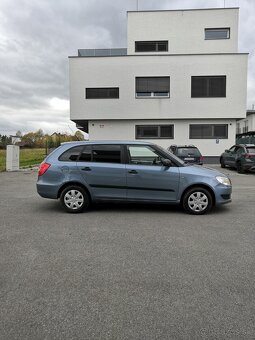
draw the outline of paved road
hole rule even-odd
[[[57,202],[40,198],[35,191],[36,172],[0,173],[0,180],[0,339],[119,339],[255,339],[255,175],[240,175],[230,170],[223,170],[231,175],[234,187],[232,203],[217,209],[207,216],[189,216],[177,207],[156,206],[121,206],[99,205],[91,212],[74,216],[63,212]]]

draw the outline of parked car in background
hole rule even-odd
[[[202,165],[203,163],[203,157],[198,148],[193,145],[172,145],[167,149],[186,163],[190,163]]]
[[[254,171],[255,169],[255,144],[238,144],[240,145],[235,145],[230,148],[229,150],[225,150],[225,151],[220,157],[220,163],[222,168],[229,166],[237,169],[238,173],[244,173],[247,171]]]
[[[188,165],[174,155],[159,146],[147,142],[127,141],[98,141],[94,142],[76,142],[64,143],[49,155],[40,166],[38,175],[37,190],[42,197],[56,199],[60,198],[62,205],[68,212],[77,213],[88,209],[93,202],[105,201],[116,202],[131,202],[181,204],[188,213],[199,215],[209,212],[213,206],[231,202],[232,185],[228,177],[218,171],[201,167],[196,165]]]

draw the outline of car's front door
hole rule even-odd
[[[155,150],[152,146],[144,145],[128,145],[127,147],[128,163],[126,167],[127,177],[127,198],[128,200],[172,201],[177,200],[179,185],[179,168],[176,166],[165,167],[161,161],[162,157],[157,150]]]
[[[225,164],[230,166],[234,166],[235,164],[236,154],[238,147],[236,146],[232,146],[225,155]]]
[[[78,167],[86,185],[88,186],[93,195],[93,198],[98,199],[109,199],[126,200],[126,167],[122,160],[122,152],[123,146],[114,144],[104,145],[99,145],[95,144],[94,146],[89,145],[84,148],[77,162]]]

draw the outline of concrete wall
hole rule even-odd
[[[199,120],[155,120],[151,121],[145,120],[139,120],[135,121],[127,120],[115,120],[111,121],[107,120],[95,121],[91,120],[89,124],[89,134],[90,140],[106,140],[110,139],[115,140],[135,140],[135,125],[174,124],[174,139],[149,139],[147,140],[166,148],[173,144],[181,145],[192,144],[198,147],[203,155],[208,156],[218,156],[226,149],[231,147],[235,142],[235,131],[236,129],[235,120],[224,119],[218,120],[205,120],[201,119]],[[189,124],[228,124],[228,139],[219,139],[219,143],[216,143],[216,139],[189,139]]]
[[[224,55],[205,55],[157,56],[96,57],[70,58],[70,87],[71,119],[158,119],[164,119],[218,118],[241,118],[246,116],[247,61],[247,54],[226,54]],[[191,76],[197,75],[226,75],[227,79],[226,92],[226,98],[191,98]],[[170,76],[170,98],[135,98],[135,76]],[[119,87],[120,99],[85,99],[85,87]]]
[[[167,40],[169,47],[168,53],[174,54],[207,53],[236,53],[238,49],[238,8],[226,9],[194,10],[158,11],[150,11],[128,12],[128,54],[135,54],[135,41],[140,41]],[[204,28],[225,28],[230,27],[230,39],[204,40]]]

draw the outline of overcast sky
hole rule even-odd
[[[42,128],[46,133],[75,131],[75,125],[69,119],[69,99],[68,56],[77,54],[78,48],[93,48],[126,47],[126,10],[136,10],[137,0],[0,0],[0,7],[0,134],[14,134],[18,129],[24,133]],[[239,30],[239,52],[249,52],[248,91],[247,108],[251,108],[255,101],[255,0],[139,0],[139,10],[156,9],[175,9],[224,7],[224,2],[226,7],[240,7]]]

